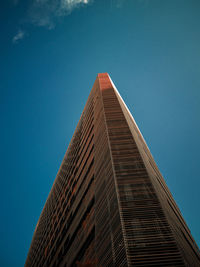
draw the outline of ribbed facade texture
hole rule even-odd
[[[162,176],[159,171],[149,150],[135,122],[107,73],[98,75],[60,168],[39,220],[35,230],[31,245],[25,265],[26,267],[37,266],[59,266],[63,267],[78,266],[96,266],[100,267],[109,266],[200,266],[200,257],[199,250]]]

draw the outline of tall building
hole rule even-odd
[[[60,168],[35,230],[25,266],[45,266],[49,267],[54,266],[68,267],[73,266],[116,266],[196,266],[200,267],[200,254],[197,246],[162,176],[159,171],[149,150],[133,118],[107,73],[98,75]]]

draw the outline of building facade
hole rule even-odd
[[[149,150],[134,120],[107,73],[98,75],[60,168],[36,227],[25,265],[26,267],[37,266],[59,266],[63,267],[78,266],[170,266],[200,266],[200,257],[199,250],[162,176],[159,171]]]

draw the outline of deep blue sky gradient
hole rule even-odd
[[[199,171],[200,129],[200,0],[170,0],[166,1],[154,0],[129,0],[125,1],[113,0],[95,0],[91,3],[75,9],[69,14],[55,20],[55,28],[50,30],[44,27],[34,26],[27,18],[30,1],[20,0],[17,5],[12,0],[0,2],[0,30],[1,34],[0,51],[0,117],[1,129],[0,134],[1,192],[0,196],[1,210],[0,267],[23,266],[28,252],[34,229],[85,104],[97,74],[103,72],[108,72],[134,117],[196,241],[200,246],[200,235],[199,190],[200,186]],[[14,44],[12,40],[19,28],[25,31],[25,37]]]

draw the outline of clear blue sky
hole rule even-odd
[[[200,225],[199,198],[200,179],[199,170],[200,132],[200,0],[169,0],[165,1],[155,0],[74,0],[70,7],[68,1],[54,0],[2,0],[0,4],[0,116],[1,127],[0,136],[1,192],[0,196],[1,210],[0,267],[23,266],[28,252],[34,229],[84,106],[97,74],[103,72],[108,72],[133,115],[197,243],[200,245]]]

